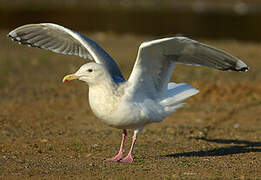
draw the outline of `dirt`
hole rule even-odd
[[[246,73],[225,72],[204,68],[180,65],[175,69],[172,80],[178,82],[185,82],[193,85],[198,88],[201,92],[187,101],[187,105],[160,123],[147,126],[138,138],[134,153],[135,161],[131,164],[105,162],[104,159],[117,154],[121,137],[121,131],[106,126],[92,114],[88,102],[88,87],[83,83],[77,81],[65,84],[61,82],[64,75],[75,71],[85,60],[72,56],[59,55],[38,49],[20,46],[5,37],[6,31],[0,33],[0,174],[0,179],[144,179],[261,179],[261,78],[260,43],[233,41],[220,41],[200,40],[204,42],[223,49],[243,59],[250,67],[250,71]],[[85,33],[108,51],[118,62],[125,76],[128,77],[134,63],[138,46],[142,41],[153,39],[153,37],[135,36],[131,35],[103,33]],[[132,132],[128,131],[127,147],[130,146]]]

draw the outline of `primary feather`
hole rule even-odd
[[[124,78],[121,73],[121,72],[116,63],[109,54],[100,47],[97,43],[90,39],[77,32],[73,31],[69,29],[56,24],[50,23],[41,23],[39,24],[30,24],[18,27],[9,33],[8,36],[14,40],[19,42],[19,43],[52,51],[57,53],[73,55],[79,56],[83,58],[87,58],[101,64],[104,64],[107,69],[112,77],[116,82],[125,82]]]
[[[216,69],[223,70],[244,71],[248,71],[248,66],[244,62],[233,56],[223,51],[204,44],[198,42],[185,37],[173,37],[171,38],[166,38],[145,42],[140,45],[137,58],[133,69],[128,81],[132,84],[131,89],[133,96],[140,96],[140,94],[145,95],[153,99],[158,98],[164,95],[166,89],[172,72],[175,64],[183,64],[190,65],[205,66]],[[145,87],[148,90],[144,92]]]

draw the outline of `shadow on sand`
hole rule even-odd
[[[198,157],[217,156],[223,156],[233,154],[245,153],[254,152],[261,152],[261,142],[253,142],[245,140],[222,139],[215,139],[199,138],[195,138],[193,139],[200,140],[201,140],[209,142],[224,144],[234,144],[228,147],[224,147],[216,148],[209,150],[193,151],[189,152],[179,153],[172,154],[162,155],[162,157],[174,157],[172,158],[179,157]]]

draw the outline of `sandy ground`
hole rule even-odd
[[[88,102],[88,88],[83,82],[72,82],[64,85],[61,81],[64,75],[75,71],[85,60],[77,57],[60,55],[38,49],[19,46],[5,37],[6,32],[0,32],[0,152],[0,179],[64,179],[68,178],[79,179],[233,179],[261,179],[261,173],[261,70],[261,57],[260,53],[261,45],[257,43],[230,41],[202,41],[223,49],[243,59],[250,67],[250,71],[246,73],[226,72],[197,67],[179,65],[174,72],[172,81],[189,83],[198,88],[201,92],[187,101],[187,105],[161,123],[147,126],[139,137],[135,149],[135,163],[129,164],[104,162],[104,159],[115,155],[118,150],[121,136],[121,131],[106,126],[95,117],[90,110]],[[85,33],[91,38],[99,42],[118,62],[125,76],[128,77],[134,63],[138,46],[142,41],[152,39],[153,37],[108,34],[100,33],[91,34]],[[130,131],[127,141],[127,148],[130,144],[132,132]]]

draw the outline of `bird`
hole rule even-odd
[[[8,35],[12,40],[17,41],[21,44],[52,51],[58,53],[70,55],[75,55],[92,61],[83,65],[73,74],[67,75],[63,78],[63,82],[67,82],[78,79],[85,82],[89,87],[89,104],[95,116],[109,126],[122,130],[122,137],[119,152],[113,157],[105,160],[109,162],[119,162],[132,163],[134,160],[133,151],[138,135],[147,124],[163,122],[162,121],[168,116],[184,105],[183,101],[199,92],[199,90],[188,84],[170,82],[170,78],[176,64],[203,66],[225,71],[239,71],[246,72],[249,68],[242,60],[224,51],[186,37],[179,36],[162,38],[143,42],[139,47],[137,57],[132,71],[127,81],[123,76],[117,64],[109,54],[94,41],[80,33],[54,23],[40,23],[38,24],[29,24],[21,26],[11,31]],[[132,143],[128,154],[124,157],[127,130],[133,130]]]

